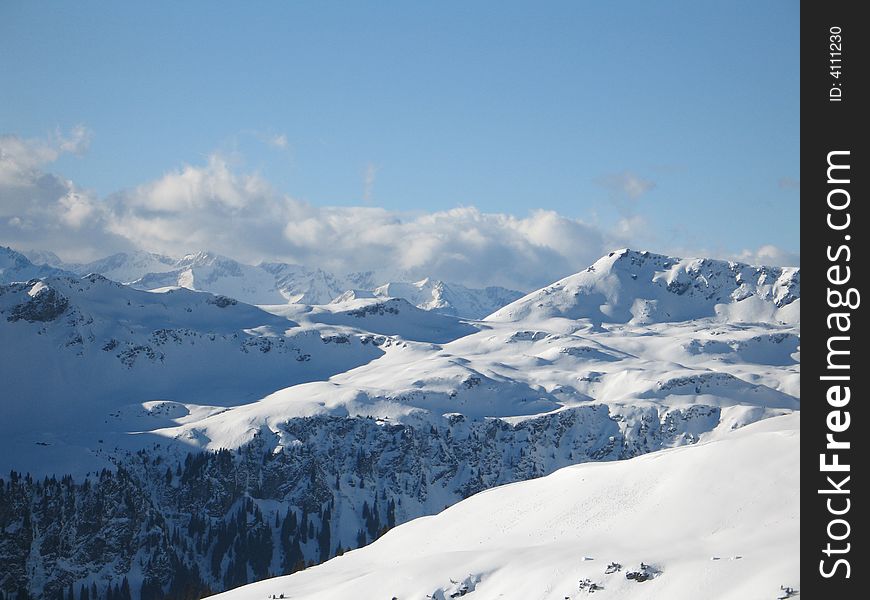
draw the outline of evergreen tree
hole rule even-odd
[[[387,527],[391,529],[391,528],[395,527],[396,521],[395,511],[396,507],[394,500],[390,499],[388,503],[387,516]]]
[[[307,510],[303,507],[302,515],[300,523],[300,529],[301,541],[304,545],[308,540],[308,533],[309,523]]]
[[[121,584],[119,589],[118,596],[119,600],[131,600],[131,591],[129,582],[126,576],[125,576]]]
[[[140,600],[159,600],[163,598],[163,591],[160,582],[155,581],[152,579],[146,578],[142,584],[140,595]]]
[[[299,570],[299,563],[303,561],[303,554],[298,537],[293,537],[284,553],[284,557],[282,563],[282,569],[284,574],[289,574]]]
[[[322,522],[322,527],[318,539],[319,559],[320,557],[321,562],[328,559],[331,545],[331,512],[328,507],[323,511]]]

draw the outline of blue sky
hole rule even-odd
[[[732,257],[769,245],[792,257],[799,251],[799,2],[782,0],[765,2],[237,2],[3,2],[0,6],[0,135],[52,145],[79,125],[87,130],[87,150],[57,153],[37,168],[69,180],[101,201],[191,166],[203,168],[217,155],[236,176],[256,175],[277,191],[313,207],[378,207],[390,212],[435,213],[462,206],[524,218],[537,208],[551,210],[652,250],[705,252]]]

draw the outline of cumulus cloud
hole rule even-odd
[[[0,135],[0,185],[9,186],[27,186],[34,175],[41,167],[54,161],[62,154],[69,153],[80,155],[86,151],[89,145],[91,137],[90,131],[83,126],[76,126],[68,134],[58,131],[52,136],[46,139],[24,139],[14,135]]]
[[[586,267],[610,249],[631,245],[631,238],[647,226],[639,216],[626,216],[613,231],[541,209],[522,216],[482,212],[472,206],[428,213],[391,211],[371,206],[343,207],[319,207],[279,192],[259,175],[240,172],[219,154],[212,155],[204,164],[184,166],[148,183],[101,198],[56,175],[45,172],[45,166],[64,152],[82,152],[88,136],[74,132],[48,140],[34,141],[5,135],[0,140],[0,241],[20,249],[35,248],[56,252],[66,260],[89,260],[117,251],[139,249],[177,256],[206,248],[246,262],[287,261],[341,273],[375,270],[383,277],[407,279],[429,276],[474,286],[499,285],[530,291]],[[749,262],[788,263],[792,258],[770,246],[740,256]],[[622,193],[637,198],[651,185],[625,180]]]
[[[129,241],[115,236],[106,230],[101,203],[91,192],[78,188],[73,182],[44,171],[44,167],[65,154],[82,154],[87,150],[91,136],[89,130],[80,126],[68,132],[58,132],[44,139],[27,139],[12,135],[0,135],[0,241],[21,248],[39,247],[48,248],[64,254],[70,260],[77,260],[130,247]]]
[[[403,214],[372,207],[322,208],[299,203],[295,208],[300,217],[290,218],[284,229],[290,258],[305,264],[319,264],[334,271],[385,270],[401,278],[430,276],[472,285],[503,285],[526,289],[542,285],[581,268],[599,257],[606,246],[602,233],[592,226],[545,211],[537,211],[523,218],[503,214],[483,213],[472,207],[422,214]]]
[[[607,236],[594,226],[547,211],[536,211],[524,217],[482,212],[472,206],[431,213],[402,213],[374,207],[319,207],[278,192],[256,174],[237,173],[223,157],[213,154],[204,165],[182,167],[146,184],[99,199],[63,179],[35,168],[56,156],[57,149],[47,153],[39,145],[4,140],[4,160],[15,167],[18,202],[4,202],[0,238],[16,247],[49,249],[68,259],[84,260],[119,250],[141,249],[175,255],[208,248],[247,262],[282,260],[344,272],[372,270],[402,278],[431,276],[473,285],[504,285],[528,290],[586,266],[610,248]],[[9,197],[10,185],[2,185],[3,198]],[[43,160],[32,156],[44,151]]]

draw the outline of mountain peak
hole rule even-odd
[[[10,247],[0,246],[0,283],[23,282],[50,276],[67,276],[72,274],[60,269],[43,264],[35,265],[23,254],[14,250]]]
[[[680,258],[625,248],[609,253],[584,270],[530,294],[490,315],[486,320],[509,321],[558,317],[590,320],[595,326],[604,323],[628,323],[673,322],[699,318],[716,317],[736,321],[799,321],[800,268],[754,266],[735,262],[705,258]]]
[[[180,267],[191,266],[214,266],[220,264],[239,264],[238,262],[230,258],[209,250],[201,250],[194,253],[187,254],[177,261],[176,265]]]

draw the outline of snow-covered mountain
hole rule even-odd
[[[250,304],[275,304],[284,303],[289,300],[276,285],[275,278],[269,273],[258,267],[243,264],[231,259],[209,252],[200,252],[188,255],[174,262],[170,270],[149,273],[131,282],[131,286],[139,289],[152,290],[173,287],[179,287],[225,295]]]
[[[5,284],[20,281],[25,281],[52,276],[58,276],[71,275],[71,273],[62,269],[43,264],[33,264],[25,255],[7,247],[0,246],[0,284]]]
[[[425,310],[432,310],[451,315],[475,318],[482,318],[521,297],[522,293],[500,287],[488,287],[481,289],[471,289],[464,286],[427,278],[413,283],[387,283],[373,290],[374,296],[390,298],[402,298]]]
[[[483,321],[471,322],[419,308],[407,300],[381,297],[362,276],[338,302],[316,306],[285,303],[255,307],[232,298],[170,287],[160,292],[145,292],[98,277],[51,277],[0,286],[0,377],[9,396],[0,423],[0,472],[31,471],[37,479],[16,474],[0,488],[0,590],[26,589],[49,598],[70,587],[93,586],[101,599],[127,579],[134,598],[192,598],[301,568],[371,542],[392,526],[431,514],[491,487],[544,476],[577,463],[623,460],[671,447],[690,447],[729,436],[734,429],[799,410],[799,271],[680,259],[623,251],[597,261],[593,268],[522,298]],[[189,261],[194,278],[207,278],[208,257]],[[215,257],[211,267],[227,274],[234,268]]]
[[[759,267],[738,263],[707,259],[683,259],[625,249],[610,253],[583,271],[530,294],[502,308],[488,317],[488,321],[515,321],[556,317],[589,319],[592,323],[649,323],[672,322],[718,316],[728,321],[799,322],[800,272],[799,268]]]
[[[466,595],[477,600],[512,598],[575,599],[596,591],[596,597],[617,599],[666,598],[670,600],[778,598],[784,587],[800,589],[799,541],[800,537],[799,474],[800,416],[791,414],[722,434],[716,441],[615,462],[569,466],[543,478],[508,485],[477,494],[432,517],[419,518],[394,529],[372,544],[293,575],[266,580],[212,597],[216,600],[257,600],[280,597],[301,600],[339,600],[347,598],[426,598],[445,600]]]
[[[11,468],[59,472],[53,457],[62,457],[65,469],[79,473],[112,464],[105,458],[96,461],[90,451],[104,436],[127,438],[131,427],[140,432],[166,422],[163,418],[129,421],[129,416],[143,417],[143,403],[159,400],[173,405],[173,415],[208,414],[223,406],[245,404],[275,390],[306,381],[323,380],[374,359],[384,352],[370,342],[372,334],[310,323],[303,325],[227,297],[181,289],[153,293],[132,289],[97,275],[82,277],[55,277],[0,286],[0,378],[5,398],[0,421],[0,453],[5,473]],[[41,444],[41,452],[33,454],[33,444]]]
[[[73,271],[80,275],[85,275],[93,273],[102,275],[108,278],[121,283],[129,283],[151,273],[161,273],[170,271],[176,267],[176,260],[164,255],[146,252],[137,251],[135,252],[118,253],[92,262],[74,265]]]
[[[274,286],[280,291],[286,302],[313,305],[327,304],[348,289],[355,282],[370,286],[369,274],[358,274],[340,278],[326,271],[319,269],[309,269],[301,266],[284,263],[261,263],[258,267],[274,276]]]
[[[20,252],[24,256],[35,265],[44,265],[59,268],[63,268],[66,266],[62,259],[54,253],[50,251],[38,250],[32,249]]]
[[[351,273],[339,276],[320,269],[285,263],[264,262],[257,265],[248,265],[212,252],[198,252],[176,259],[154,253],[140,252],[119,253],[90,263],[64,263],[51,252],[30,251],[27,255],[34,264],[54,267],[69,273],[84,275],[95,273],[139,289],[150,290],[179,287],[229,296],[245,303],[263,305],[291,303],[314,305],[327,304],[349,293],[369,292],[370,297],[401,298],[422,309],[472,319],[480,319],[521,296],[521,292],[499,287],[476,289],[426,278],[413,283],[393,282],[384,283],[383,276],[371,271]],[[45,269],[42,277],[53,272]]]

